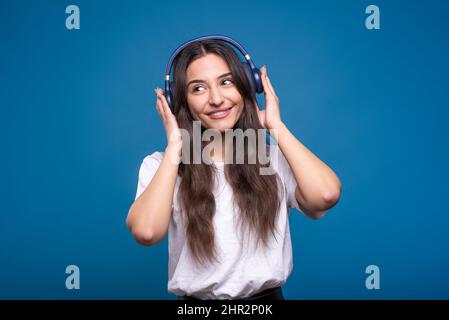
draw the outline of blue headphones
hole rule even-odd
[[[260,70],[255,66],[246,50],[238,43],[232,39],[228,37],[219,35],[210,35],[197,38],[186,42],[177,48],[172,54],[168,62],[165,73],[165,86],[164,95],[171,110],[174,111],[173,100],[173,81],[170,81],[170,75],[173,63],[179,52],[192,42],[212,39],[215,40],[221,40],[230,44],[237,48],[244,56],[246,61],[242,61],[243,67],[248,78],[254,94],[257,93],[263,93],[263,87]]]

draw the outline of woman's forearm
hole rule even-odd
[[[341,184],[336,174],[323,162],[299,141],[289,130],[283,123],[277,127],[277,137],[275,136],[280,149],[288,162],[294,174],[298,187],[296,193],[297,201],[307,210],[313,212],[322,212],[327,210],[333,206],[338,202],[341,191]]]

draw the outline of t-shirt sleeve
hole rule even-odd
[[[144,192],[154,176],[158,169],[161,163],[164,155],[160,152],[155,152],[145,157],[141,164],[139,172],[137,190],[135,198],[136,199]]]
[[[297,185],[296,179],[292,170],[287,160],[278,146],[272,146],[275,153],[275,157],[277,166],[277,171],[284,183],[286,192],[287,206],[289,208],[294,208],[303,213],[299,206],[295,193]]]

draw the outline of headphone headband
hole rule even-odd
[[[250,65],[253,70],[255,67],[249,55],[243,47],[238,43],[234,40],[228,37],[220,35],[207,35],[209,36],[204,36],[190,40],[179,46],[172,54],[168,62],[165,73],[165,80],[170,82],[170,74],[172,66],[174,60],[181,50],[193,42],[207,40],[221,40],[231,44],[238,48]]]

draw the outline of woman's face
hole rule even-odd
[[[207,54],[207,55],[193,61],[188,67],[186,72],[187,84],[187,100],[191,114],[195,120],[200,120],[204,128],[216,129],[222,132],[226,129],[232,129],[238,120],[243,110],[244,102],[234,83],[231,72],[227,64],[223,58],[215,54]]]

